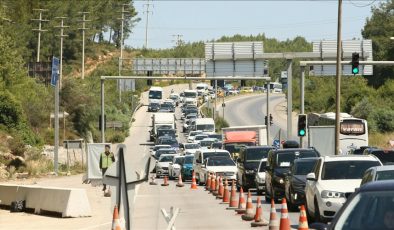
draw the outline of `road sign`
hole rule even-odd
[[[287,71],[281,71],[281,79],[287,79],[288,78],[288,74]]]
[[[281,147],[280,146],[280,140],[276,139],[273,141],[273,146],[277,148]]]
[[[58,58],[54,57],[53,57],[52,61],[51,76],[51,85],[55,87],[59,77],[59,66],[60,62]]]

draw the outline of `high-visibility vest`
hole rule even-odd
[[[109,168],[113,162],[112,159],[113,155],[114,156],[112,152],[109,155],[108,153],[108,157],[105,153],[104,151],[102,154],[101,152],[101,168]]]

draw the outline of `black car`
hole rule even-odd
[[[312,172],[319,158],[301,158],[295,160],[289,172],[285,177],[284,184],[285,182],[285,198],[286,198],[289,210],[293,211],[297,210],[298,206],[305,203],[305,195],[306,175],[311,172]]]
[[[243,187],[246,192],[250,188],[255,188],[255,175],[261,159],[267,158],[269,151],[274,148],[270,146],[247,146],[249,147],[244,147],[240,149],[239,156],[237,160],[237,167],[238,171],[237,176],[237,188]]]
[[[394,150],[388,150],[378,149],[374,149],[369,151],[369,154],[372,155],[376,156],[382,163],[384,165],[393,165],[394,163]]]
[[[158,112],[160,108],[160,104],[158,103],[149,103],[148,108],[148,112]]]
[[[289,148],[291,149],[276,149],[271,150],[268,154],[266,172],[266,180],[265,178],[266,186],[266,193],[265,198],[268,203],[272,198],[277,202],[285,196],[285,187],[284,183],[285,175],[290,172],[290,167],[292,166],[295,159],[301,158],[316,157],[320,157],[320,154],[314,149]]]
[[[310,228],[321,230],[326,229],[357,229],[380,230],[385,230],[394,229],[394,180],[387,180],[385,181],[377,181],[368,183],[362,186],[348,198],[346,202],[337,213],[329,225],[318,223],[309,225]]]

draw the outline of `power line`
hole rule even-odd
[[[37,53],[37,57],[36,62],[39,62],[40,60],[40,48],[41,32],[45,32],[49,30],[43,30],[41,24],[42,26],[42,22],[48,22],[49,20],[42,19],[42,13],[49,10],[45,9],[33,9],[33,11],[38,11],[39,13],[39,18],[37,19],[30,19],[33,21],[37,21],[39,22],[38,29],[31,29],[34,31],[38,31],[38,36]]]
[[[354,6],[360,8],[362,8],[370,6],[376,2],[378,0],[372,0],[371,2],[364,5],[359,5],[353,2],[355,1],[351,0],[348,0],[349,2],[350,3]]]

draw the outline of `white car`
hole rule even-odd
[[[384,166],[379,166],[373,167],[369,169],[364,173],[360,186],[362,186],[362,185],[373,181],[388,180],[394,180],[394,165],[382,165]]]
[[[194,139],[193,142],[199,144],[201,140],[206,139],[204,138],[208,138],[208,135],[206,134],[197,134]]]
[[[156,177],[160,178],[159,177],[161,176],[168,175],[168,169],[170,162],[172,162],[174,157],[179,155],[175,154],[162,154],[156,162],[155,168],[156,170]]]
[[[167,148],[165,149],[170,148],[172,147],[169,145],[155,145],[151,150],[151,155],[154,156],[155,156],[157,150]]]
[[[203,132],[201,131],[190,131],[188,136],[187,141],[189,143],[193,143],[194,141],[194,139],[197,134],[201,134]]]
[[[197,180],[199,184],[201,184],[205,183],[206,179],[205,175],[207,170],[205,166],[206,162],[206,160],[210,157],[214,157],[218,156],[226,157],[230,159],[231,159],[230,153],[226,150],[216,149],[200,149],[195,152],[193,162],[193,171],[195,172],[196,180]],[[236,174],[232,175],[234,179],[235,177],[236,179]]]
[[[237,171],[237,167],[235,163],[230,157],[226,156],[214,156],[207,158],[202,168],[202,174],[204,174],[199,176],[204,180],[200,180],[199,182],[204,182],[207,180],[209,172],[210,173],[212,173],[216,175],[216,177],[221,176],[223,180],[227,179],[229,183],[236,180]]]
[[[181,168],[183,164],[184,158],[184,156],[175,156],[173,159],[173,161],[169,163],[169,169],[168,167],[169,173],[168,171],[169,177],[170,181],[171,180],[176,178],[179,177],[180,171],[181,173]]]
[[[330,156],[320,157],[313,172],[306,175],[307,180],[305,189],[306,201],[306,208],[309,215],[318,222],[324,222],[332,219],[346,201],[349,196],[359,187],[364,172],[371,167],[383,165],[374,155],[346,155],[342,156]]]
[[[184,155],[188,155],[193,154],[193,156],[195,152],[199,149],[200,149],[200,145],[195,143],[183,143],[182,145],[181,143],[183,153]]]
[[[255,176],[255,181],[257,192],[258,195],[262,195],[265,190],[265,169],[267,161],[267,158],[263,158],[262,160],[261,158],[259,165],[257,169],[259,169],[258,170]]]

